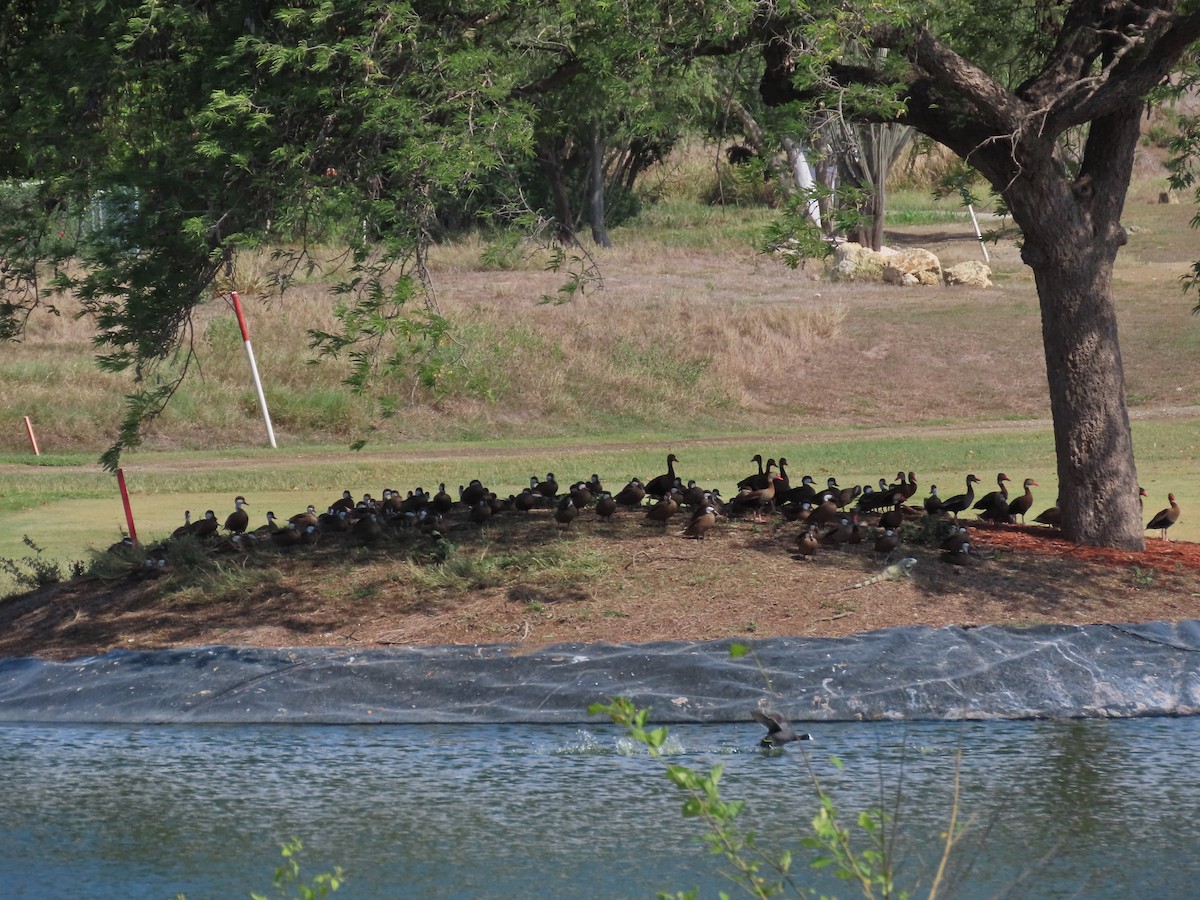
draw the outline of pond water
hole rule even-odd
[[[341,865],[349,877],[338,898],[565,897],[625,898],[698,887],[705,898],[728,886],[698,840],[702,826],[680,815],[682,796],[664,777],[662,765],[632,747],[615,726],[217,726],[101,727],[8,725],[0,727],[0,775],[5,813],[0,823],[0,876],[6,898],[236,898],[257,890],[270,896],[281,843],[293,836],[303,840],[302,870],[309,875]],[[956,760],[961,758],[960,820],[968,826],[951,865],[952,897],[1193,897],[1200,879],[1200,785],[1200,721],[1191,718],[1092,721],[814,725],[814,741],[771,756],[755,749],[755,725],[672,726],[671,761],[697,767],[724,764],[723,795],[748,801],[743,820],[766,846],[798,848],[816,807],[810,767],[849,822],[860,809],[881,806],[895,811],[900,887],[927,887],[940,855],[939,835],[949,820]],[[844,898],[857,896],[852,886],[810,871],[798,851],[797,881]]]

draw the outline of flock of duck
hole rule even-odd
[[[195,521],[185,512],[185,522],[145,560],[146,573],[166,570],[171,542],[186,535],[226,550],[251,550],[263,542],[283,548],[339,539],[372,545],[394,529],[419,529],[428,533],[483,524],[498,516],[527,514],[546,509],[564,530],[585,512],[604,522],[615,516],[641,515],[643,525],[663,527],[682,522],[680,536],[702,540],[721,518],[749,517],[764,523],[768,515],[801,525],[795,543],[796,556],[809,559],[821,550],[868,542],[879,557],[890,557],[901,543],[901,524],[922,517],[946,522],[938,533],[942,558],[949,563],[973,563],[971,529],[959,523],[959,515],[973,510],[981,522],[1023,524],[1033,504],[1034,478],[1023,479],[1023,492],[1010,497],[1007,474],[997,474],[997,489],[976,498],[974,486],[982,482],[973,474],[966,475],[964,492],[943,498],[934,484],[919,506],[910,502],[919,489],[914,473],[899,471],[893,482],[843,487],[831,476],[822,488],[807,474],[794,486],[788,475],[786,458],[764,460],[760,453],[751,458],[758,468],[737,483],[737,491],[727,501],[717,489],[705,489],[691,479],[685,483],[675,470],[678,458],[673,452],[666,457],[666,472],[645,481],[635,477],[615,493],[604,488],[598,475],[562,486],[552,473],[533,477],[521,492],[502,499],[476,479],[458,489],[455,497],[441,484],[435,493],[418,487],[405,494],[386,488],[378,500],[367,493],[357,501],[348,489],[321,513],[313,506],[282,521],[270,510],[263,525],[252,530],[247,500],[239,495],[223,524],[212,509]],[[1167,507],[1151,518],[1146,528],[1158,530],[1164,539],[1181,512],[1172,493]],[[1061,516],[1056,505],[1040,512],[1032,521],[1057,528]]]

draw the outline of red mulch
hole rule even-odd
[[[1091,547],[1070,542],[1057,531],[1043,526],[1014,526],[992,525],[981,522],[970,522],[970,528],[981,535],[990,547],[1022,553],[1027,553],[1123,567],[1166,568],[1176,564],[1195,572],[1200,572],[1200,544],[1181,541],[1166,541],[1148,535],[1144,552]]]

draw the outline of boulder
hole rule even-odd
[[[957,286],[992,287],[990,277],[992,273],[990,267],[979,261],[966,261],[947,267],[944,271],[944,278],[947,285]]]
[[[879,281],[889,259],[885,255],[855,242],[842,242],[835,245],[831,273],[831,278],[836,281]]]
[[[939,258],[931,252],[923,249],[910,249],[897,252],[887,257],[882,273],[883,281],[904,286],[914,286],[918,285],[933,286],[942,284],[942,271]]]

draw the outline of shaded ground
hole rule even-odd
[[[855,586],[884,570],[867,541],[841,550],[821,550],[812,561],[793,557],[797,525],[740,520],[720,523],[703,542],[678,537],[679,527],[646,527],[637,512],[603,523],[587,511],[565,532],[544,512],[496,521],[482,528],[465,522],[449,527],[442,542],[418,532],[388,534],[372,548],[330,539],[315,548],[223,555],[199,578],[176,572],[148,581],[118,573],[108,580],[92,576],[0,602],[0,655],[34,655],[62,659],[108,651],[208,644],[263,646],[389,646],[411,644],[515,643],[530,648],[561,641],[645,641],[793,635],[835,636],[893,626],[1172,621],[1200,617],[1200,544],[1151,540],[1145,554],[1098,550],[1072,545],[1043,528],[978,527],[973,544],[985,558],[970,566],[949,565],[933,547],[911,544],[901,550],[919,560],[912,578]]]

